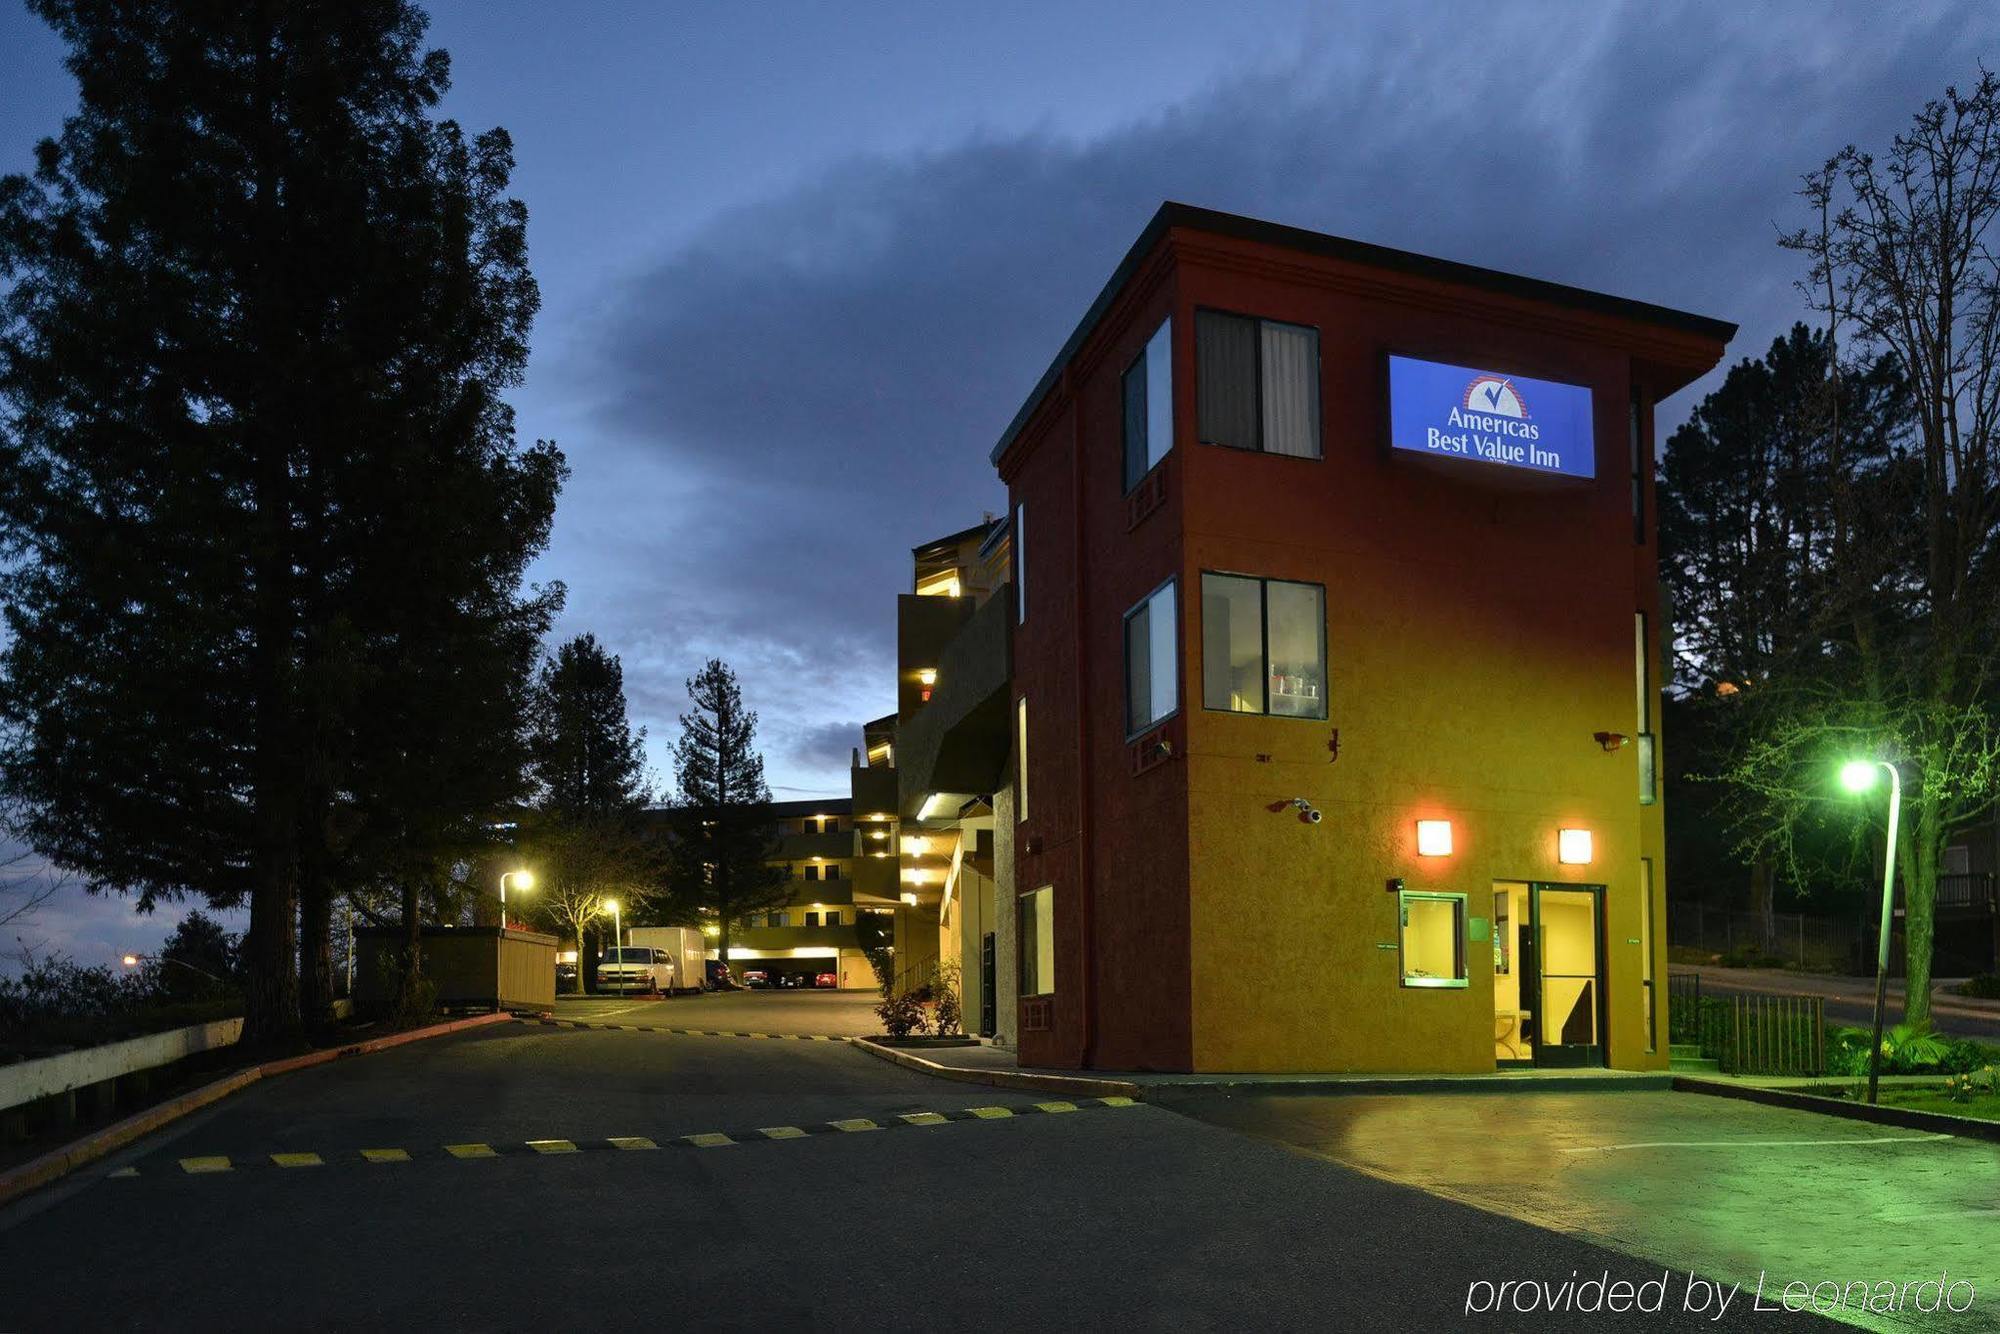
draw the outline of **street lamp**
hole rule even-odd
[[[501,925],[502,930],[506,930],[506,896],[509,879],[516,881],[522,891],[531,891],[534,886],[534,877],[530,871],[523,869],[504,872],[500,878],[499,890]]]
[[[604,908],[610,911],[614,918],[614,948],[622,945],[622,925],[620,917],[620,906],[616,900],[605,900],[603,904]]]
[[[1893,888],[1901,796],[1900,772],[1895,764],[1881,760],[1854,760],[1843,765],[1839,773],[1842,786],[1851,793],[1865,793],[1874,787],[1878,770],[1886,770],[1891,778],[1878,945],[1878,968],[1869,1069],[1868,1103],[1877,1102],[1892,921]]]
[[[203,977],[221,986],[227,985],[222,978],[175,957],[163,955],[147,955],[135,953],[126,953],[122,958],[123,965],[128,968],[138,967],[142,960],[149,959],[164,965],[170,964],[182,967]]]

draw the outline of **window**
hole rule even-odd
[[[1170,452],[1172,438],[1171,321],[1163,321],[1125,373],[1123,383],[1124,489],[1129,492]]]
[[[1026,615],[1025,554],[1025,502],[1018,502],[1014,508],[1011,541],[1015,572],[1017,611],[1017,624],[1024,624]]]
[[[827,864],[824,868],[824,881],[836,881],[842,878],[841,868],[834,864]]]
[[[1464,944],[1466,896],[1462,893],[1399,892],[1401,981],[1405,987],[1464,987],[1468,986]]]
[[[765,926],[775,928],[786,927],[788,923],[788,914],[783,911],[771,911],[766,914]]]
[[[824,924],[828,926],[837,926],[841,925],[842,914],[838,911],[830,910],[825,912],[823,916]]]
[[[1052,899],[1053,887],[1045,886],[1019,897],[1019,950],[1020,962],[1019,981],[1020,993],[1025,996],[1049,995],[1055,992]]]
[[[808,927],[814,927],[820,925],[821,914],[816,911],[807,911],[804,915],[804,925]]]
[[[1317,329],[1206,310],[1196,314],[1196,377],[1199,439],[1204,443],[1304,458],[1320,458],[1319,350]]]
[[[1942,874],[1960,876],[1969,875],[1971,866],[1970,847],[1966,844],[1949,845],[1944,849],[1940,869]]]
[[[1318,585],[1208,573],[1202,575],[1203,689],[1206,709],[1318,719],[1327,718],[1323,588]]]
[[[1655,969],[1652,942],[1654,903],[1653,861],[1643,857],[1640,862],[1640,946],[1642,953],[1642,1000],[1645,1010],[1644,1025],[1647,1052],[1656,1051],[1656,1024]]]
[[[1028,795],[1026,774],[1028,733],[1027,702],[1024,696],[1017,703],[1016,796],[1016,822],[1025,822],[1028,817]]]
[[[1175,580],[1169,579],[1125,616],[1125,649],[1127,685],[1127,733],[1132,736],[1171,715],[1178,708],[1177,598]]]
[[[819,881],[819,866],[816,864],[808,864],[804,869],[804,879],[808,881]]]
[[[1642,545],[1646,539],[1646,525],[1644,501],[1644,468],[1642,430],[1642,401],[1636,389],[1630,399],[1628,436],[1630,448],[1631,496],[1634,542]]]
[[[1656,738],[1651,728],[1651,716],[1654,701],[1650,667],[1650,638],[1647,615],[1643,611],[1635,613],[1635,671],[1637,726],[1637,749],[1639,800],[1642,805],[1651,805],[1657,800],[1656,761]]]

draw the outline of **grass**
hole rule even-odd
[[[1956,1101],[1941,1090],[1925,1089],[1884,1089],[1879,1092],[1879,1104],[1915,1110],[1963,1116],[1992,1121],[2000,1121],[2000,1093],[1976,1094],[1966,1101]]]

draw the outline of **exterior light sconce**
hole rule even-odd
[[[924,703],[929,701],[938,675],[934,668],[924,668],[917,673],[921,687],[921,699]]]
[[[1592,832],[1587,829],[1558,829],[1558,861],[1567,865],[1585,865],[1592,862],[1594,853]]]
[[[1416,824],[1417,851],[1419,856],[1432,857],[1450,856],[1453,852],[1453,834],[1451,822],[1447,820],[1418,820]]]
[[[1606,731],[1593,732],[1593,738],[1606,753],[1614,753],[1629,744],[1630,738],[1625,734]]]
[[[900,897],[903,904],[910,906],[916,906],[919,897],[913,892],[903,892]]]

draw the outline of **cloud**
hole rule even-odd
[[[590,531],[562,530],[559,555],[574,567],[572,614],[624,652],[634,698],[671,717],[685,676],[710,652],[733,661],[774,739],[773,776],[835,786],[845,753],[804,740],[829,718],[869,717],[890,707],[893,593],[908,588],[908,547],[1005,504],[986,453],[1129,243],[1162,199],[1173,198],[1673,305],[1743,323],[1737,354],[1754,354],[1799,314],[1795,259],[1774,246],[1775,227],[1799,222],[1796,179],[1848,140],[1880,144],[1927,98],[1970,73],[1990,24],[1981,11],[1778,10],[1716,20],[1632,6],[1512,11],[1535,21],[1481,25],[1477,46],[1450,7],[1334,23],[1292,61],[1237,71],[1116,132],[1078,140],[1060,130],[974,137],[910,156],[855,156],[758,205],[727,212],[618,286],[588,343],[562,360],[594,404],[572,496]],[[1699,396],[1699,385],[1661,414],[1666,428]]]

